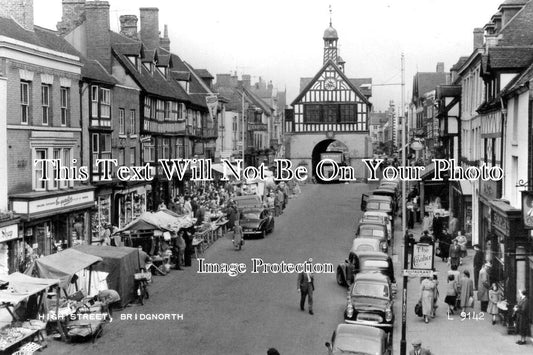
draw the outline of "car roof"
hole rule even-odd
[[[378,247],[379,249],[380,240],[376,238],[360,237],[356,238],[354,238],[351,251],[355,253],[358,246],[368,244],[374,247]]]
[[[379,272],[360,272],[355,275],[355,281],[375,281],[381,283],[389,283],[389,277]]]
[[[336,332],[337,336],[341,334],[345,334],[363,336],[379,336],[386,333],[381,329],[364,325],[350,324],[342,323],[337,326],[337,330]]]
[[[388,221],[388,213],[384,211],[376,210],[372,210],[368,211],[365,211],[362,218],[369,217],[382,217],[387,219]]]
[[[368,251],[370,252],[362,252],[358,253],[358,257],[361,259],[362,258],[374,259],[379,260],[386,260],[390,259],[390,256],[385,253],[381,252],[372,252]]]
[[[358,227],[376,227],[376,229],[381,229],[386,228],[386,224],[384,223],[379,223],[379,221],[363,221],[359,223]]]
[[[386,336],[384,330],[374,327],[352,324],[339,324],[336,331],[335,346],[348,352],[362,352],[366,354],[381,354],[383,351],[383,341]]]
[[[369,200],[375,200],[391,202],[392,201],[392,197],[391,196],[383,195],[370,195],[368,199]]]

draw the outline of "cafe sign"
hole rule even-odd
[[[5,242],[13,239],[17,239],[18,237],[18,226],[17,224],[13,224],[5,227],[1,227],[0,230],[0,242]]]
[[[413,247],[413,255],[411,261],[411,269],[422,270],[433,270],[434,262],[434,245],[422,243],[416,243]]]

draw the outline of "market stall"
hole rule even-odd
[[[129,303],[134,300],[134,290],[135,286],[134,279],[134,274],[140,270],[138,253],[138,249],[126,247],[98,246],[86,245],[75,246],[75,249],[84,253],[101,258],[103,261],[96,264],[91,268],[95,271],[101,271],[107,273],[107,287],[118,292],[121,298],[120,302],[121,307],[125,306]]]
[[[47,311],[46,294],[49,289],[55,288],[58,295],[59,293],[59,279],[44,279],[31,277],[17,272],[5,277],[5,289],[0,290],[0,307],[6,310],[12,316],[12,321],[8,324],[3,325],[0,331],[0,353],[12,353],[17,347],[37,339],[38,342],[42,342],[44,338],[41,332],[45,330],[48,319],[58,320],[58,309],[50,311],[55,313],[55,317],[49,319],[46,315]],[[26,346],[36,350],[41,348],[42,344],[38,343],[31,343]]]

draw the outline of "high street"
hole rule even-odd
[[[198,263],[193,260],[193,266],[182,271],[172,271],[168,276],[156,276],[150,288],[150,299],[142,306],[130,306],[120,312],[114,312],[114,322],[106,324],[103,335],[93,343],[67,345],[57,341],[51,342],[44,354],[154,354],[167,353],[184,354],[265,354],[268,347],[275,347],[283,354],[318,354],[327,352],[323,342],[329,341],[337,324],[343,322],[343,312],[346,300],[346,290],[336,284],[334,273],[315,276],[314,315],[300,311],[296,274],[251,274],[251,258],[262,258],[265,262],[278,263],[283,262],[300,263],[312,256],[314,263],[332,263],[335,267],[347,257],[353,236],[354,223],[360,216],[360,196],[369,188],[364,184],[338,184],[334,185],[304,185],[300,197],[291,200],[283,215],[277,218],[274,232],[263,239],[247,239],[242,251],[235,251],[230,239],[220,239],[203,255],[208,263],[246,263],[247,272],[234,277],[223,274],[196,274]],[[166,320],[140,320],[140,316],[153,315],[170,318]],[[172,314],[183,314],[183,320],[172,320]],[[131,315],[133,320],[120,319]]]

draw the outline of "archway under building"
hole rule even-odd
[[[332,139],[326,139],[316,144],[312,152],[312,175],[318,183],[325,183],[338,182],[338,180],[330,181],[325,181],[321,179],[317,176],[316,171],[317,166],[321,160],[327,158],[336,161],[338,165],[346,165],[346,162],[348,154],[348,147],[342,142],[338,140]]]

